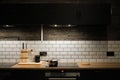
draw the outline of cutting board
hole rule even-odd
[[[80,69],[81,68],[120,68],[120,63],[118,62],[79,62],[81,63],[77,63]]]
[[[19,63],[11,67],[12,68],[45,68],[45,65],[44,67],[43,62],[36,63],[34,62],[29,62],[25,63]]]

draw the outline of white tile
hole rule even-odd
[[[120,45],[120,41],[115,41],[115,44]]]
[[[118,45],[112,45],[112,47],[117,48],[120,46]]]
[[[49,51],[56,51],[56,48],[49,48]]]
[[[6,48],[5,51],[13,51],[13,49],[11,48]]]
[[[81,59],[75,59],[75,62],[81,62]]]
[[[20,41],[13,41],[13,44],[20,44]]]
[[[0,48],[0,51],[5,51],[5,48]]]
[[[49,44],[56,44],[58,42],[54,41],[49,41]]]
[[[46,48],[52,48],[54,46],[52,45],[45,45]]]
[[[5,41],[5,44],[13,44],[13,41]]]
[[[108,41],[108,44],[113,44],[114,46],[115,42],[116,41]]]
[[[5,44],[7,42],[3,41],[0,41],[0,44]]]
[[[70,52],[71,51],[75,51],[75,52],[79,51],[79,48],[71,48]]]
[[[100,51],[100,48],[92,48],[94,52],[95,51]]]
[[[77,48],[81,48],[82,46],[83,45],[78,45],[78,44],[74,46]]]
[[[73,59],[67,59],[67,62],[70,63],[74,63],[76,61]]]
[[[56,51],[63,51],[65,49],[61,48],[57,48]]]
[[[90,62],[97,62],[97,60],[95,59],[89,59]]]
[[[109,50],[107,51],[115,51],[115,48],[111,47],[107,49]]]
[[[71,41],[64,41],[63,44],[71,44],[73,42]]]
[[[85,48],[79,48],[79,51],[85,51]]]
[[[1,59],[2,57],[2,59],[6,57],[4,56],[0,56]]]
[[[0,44],[0,48],[4,47],[2,46],[4,45]]]
[[[39,45],[43,43],[40,41],[35,41],[35,45]]]
[[[84,56],[79,56],[79,58],[84,59],[86,57]]]
[[[86,44],[86,41],[80,41],[77,43],[82,44]]]
[[[82,48],[89,48],[91,46],[89,45],[81,45]]]
[[[88,46],[92,48],[94,48],[98,46],[96,45],[92,45],[94,44]]]
[[[64,51],[71,51],[71,49],[69,48],[64,48]]]
[[[74,44],[79,44],[79,41],[71,41],[71,44],[76,45]]]
[[[98,59],[95,61],[99,62],[103,62],[103,59]]]
[[[49,41],[42,41],[42,44],[49,44]]]
[[[105,45],[103,44],[108,44],[108,42],[106,41],[100,41],[100,44]]]
[[[70,56],[62,56],[66,59],[70,59],[72,57]]]
[[[86,59],[92,59],[94,57],[90,56],[85,56]]]
[[[3,59],[3,63],[9,63],[11,61],[8,59]]]
[[[57,56],[57,58],[61,60],[62,58],[63,60],[64,56]]]
[[[56,44],[64,44],[64,41],[56,41]]]
[[[91,45],[93,41],[85,41],[86,46],[87,45]]]
[[[96,45],[100,44],[100,41],[93,41],[93,44]]]
[[[71,56],[76,55],[75,52],[70,52],[72,51],[66,53],[68,54],[65,55],[70,55]]]
[[[89,62],[89,59],[81,59],[82,62]]]
[[[5,48],[9,47],[11,46],[6,44],[2,46]]]
[[[65,44],[61,45],[60,46],[60,47],[65,48],[69,47],[67,46],[69,45],[63,45]]]
[[[35,41],[28,41],[24,44],[31,44],[29,45],[35,44]]]
[[[74,48],[76,46],[74,45],[67,45],[69,49],[70,48]]]
[[[78,56],[71,56],[71,58],[72,58],[76,59],[80,57]]]
[[[10,45],[10,47],[14,47],[13,48],[18,46],[14,45]]]
[[[60,54],[58,55],[65,56],[70,55],[66,53],[68,52],[60,52]]]
[[[99,48],[99,51],[106,51],[106,53],[108,49],[106,48]]]
[[[60,59],[59,62],[66,63],[67,61],[67,59]]]
[[[85,48],[85,51],[93,51],[93,48]]]
[[[60,55],[60,52],[53,52],[53,55],[58,56],[56,55]]]
[[[52,45],[54,49],[55,48],[60,48],[58,47],[63,46],[58,44],[58,45],[53,44],[55,45]]]
[[[10,61],[8,62],[12,63],[16,63],[16,59],[10,59]]]

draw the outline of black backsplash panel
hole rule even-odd
[[[1,26],[0,31],[0,40],[40,40],[41,39],[41,35],[39,34],[41,34],[40,30],[41,32],[40,27],[29,26],[25,26],[21,25],[22,26],[17,27],[19,26],[13,27],[7,27],[9,28],[5,27],[7,28],[2,28]]]
[[[44,27],[44,40],[107,40],[107,32],[106,34],[107,30],[107,27],[103,26],[105,27],[101,26],[102,27],[98,26],[100,27],[96,26],[84,26],[70,27],[50,27],[46,26],[48,27]]]

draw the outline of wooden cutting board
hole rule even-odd
[[[81,63],[77,63],[80,69],[81,68],[120,68],[120,63],[118,62],[79,62]]]
[[[29,62],[27,63],[19,63],[11,67],[12,68],[45,68],[45,66],[41,64],[44,64],[41,62],[37,63],[33,62]]]

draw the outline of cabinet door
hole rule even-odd
[[[80,4],[79,7],[79,17],[78,15],[79,19],[79,24],[82,25],[106,25],[110,23],[111,12],[110,14],[111,7],[110,6],[112,5],[108,4]]]

